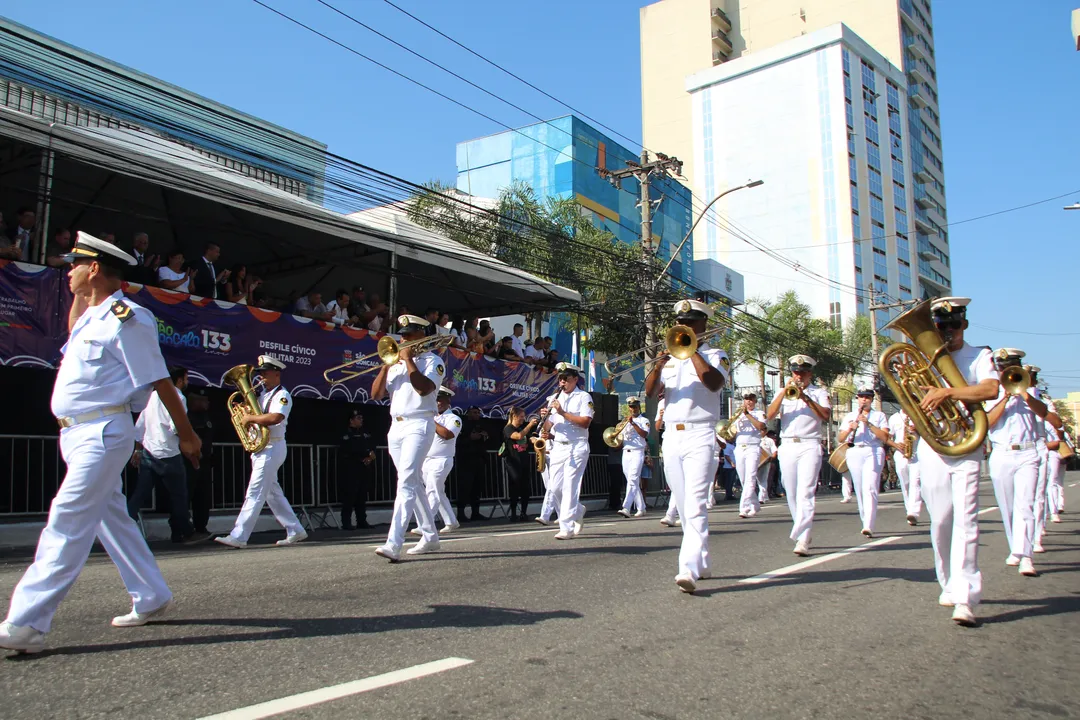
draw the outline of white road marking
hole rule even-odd
[[[1069,484],[1069,487],[1074,487],[1078,485],[1079,483],[1075,482]]]
[[[989,513],[999,509],[998,508],[997,506],[991,506],[993,507],[986,508],[982,510],[978,511],[977,515],[981,515]]]
[[[501,533],[490,533],[470,536],[458,537],[452,537],[440,536],[440,545],[447,543],[482,539],[488,537],[504,537],[545,533],[556,533],[560,531],[556,520],[552,527],[535,530],[518,531]],[[583,527],[590,528],[605,527],[618,524],[613,522],[606,523],[588,523]],[[385,543],[367,546],[371,549],[376,549],[384,546]],[[415,537],[418,543],[419,537],[410,535],[410,539]]]
[[[890,536],[871,541],[865,544],[808,560],[756,576],[739,580],[743,584],[759,584],[780,577],[792,574],[808,568],[892,542],[901,539],[902,536]]]
[[[552,532],[558,532],[558,527],[535,530],[519,531],[500,533],[493,533],[491,537],[505,537]],[[589,523],[582,526],[585,528],[590,528],[605,527],[617,524],[612,521],[607,523]]]
[[[308,707],[357,694],[424,677],[471,664],[474,660],[451,657],[404,669],[286,697],[202,718],[199,720],[257,720]]]

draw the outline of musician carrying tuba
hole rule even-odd
[[[619,515],[628,518],[632,516],[639,517],[645,514],[645,500],[643,495],[641,478],[645,461],[648,451],[648,438],[650,430],[649,420],[642,415],[640,398],[632,396],[627,399],[628,414],[622,423],[617,438],[623,450],[621,460],[623,472],[626,479],[626,492],[622,506],[618,511]]]

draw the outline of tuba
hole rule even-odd
[[[879,365],[884,380],[915,427],[921,439],[929,444],[938,454],[949,457],[958,457],[970,454],[983,445],[988,429],[987,416],[980,403],[968,404],[947,399],[931,415],[924,412],[919,404],[926,393],[922,387],[965,387],[967,383],[948,352],[946,344],[933,321],[928,299],[906,311],[886,325],[884,329],[899,328],[913,343],[896,343],[887,348],[880,358]]]
[[[252,378],[254,367],[246,364],[240,364],[227,371],[223,381],[239,389],[230,395],[227,404],[233,425],[246,452],[255,453],[262,451],[269,442],[269,428],[252,424],[244,425],[241,419],[244,414],[260,414],[262,411],[255,394]]]
[[[608,428],[603,431],[603,442],[609,447],[615,449],[620,448],[624,445],[621,436],[622,432],[630,421],[632,416],[628,415],[615,426]]]

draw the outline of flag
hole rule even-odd
[[[596,368],[594,351],[590,350],[589,353],[588,380],[588,387],[587,385],[588,392],[593,392],[595,388]]]

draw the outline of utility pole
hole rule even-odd
[[[652,230],[652,201],[650,195],[651,180],[654,175],[664,177],[681,175],[683,163],[677,158],[656,152],[656,159],[651,159],[648,151],[643,149],[640,156],[640,163],[628,160],[624,169],[612,171],[602,167],[597,168],[598,173],[616,187],[621,188],[623,179],[634,178],[639,182],[643,265],[646,271],[650,268],[656,252],[654,245]],[[657,343],[655,324],[656,312],[650,297],[646,296],[643,300],[643,313],[646,332],[646,344],[651,346]],[[641,287],[651,295],[652,286],[651,277],[646,275],[642,278]],[[647,358],[652,359],[654,353],[647,353]]]
[[[885,304],[877,304],[878,291],[871,286],[870,295],[871,293],[870,302],[868,308],[871,330],[872,355],[875,366],[874,376],[877,376],[876,365],[879,359],[878,326],[875,311],[880,310],[886,310],[896,308],[905,308],[909,306],[914,305],[917,301],[903,301],[895,303]],[[880,412],[882,408],[882,401],[880,395],[875,391],[874,408]]]

